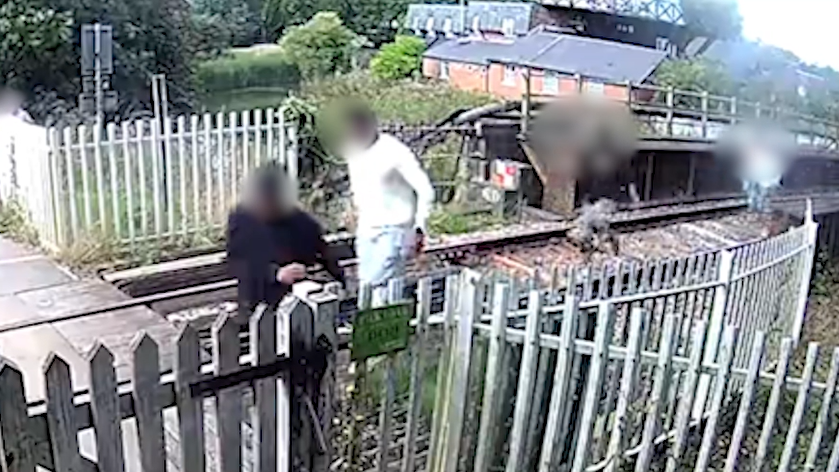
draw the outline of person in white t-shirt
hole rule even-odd
[[[435,194],[429,178],[414,153],[394,136],[378,132],[376,117],[370,109],[359,104],[347,110],[349,137],[344,150],[344,156],[348,165],[353,204],[356,212],[356,251],[359,263],[358,274],[360,286],[369,285],[373,291],[374,302],[383,300],[390,279],[401,279],[404,275],[407,260],[424,250],[426,225]]]

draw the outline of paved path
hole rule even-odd
[[[0,237],[0,329],[24,320],[41,319],[46,324],[0,333],[0,355],[14,362],[23,371],[27,397],[30,402],[42,400],[44,394],[41,368],[49,354],[54,352],[69,363],[75,388],[79,391],[88,387],[87,354],[98,340],[111,350],[115,357],[118,379],[127,379],[130,371],[130,342],[139,331],[146,331],[161,344],[161,368],[166,369],[171,365],[171,345],[177,331],[163,318],[145,307],[132,308],[73,320],[49,322],[54,318],[127,299],[126,295],[100,279],[81,280],[42,254]]]

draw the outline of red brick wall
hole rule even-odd
[[[464,63],[448,62],[449,82],[452,86],[463,90],[488,92],[497,97],[514,100],[521,99],[526,89],[523,69],[515,68],[515,79],[511,82],[504,82],[505,65],[492,63],[489,67]],[[575,77],[568,75],[560,75],[558,82],[558,92],[549,91],[544,89],[544,72],[539,70],[531,70],[531,93],[539,95],[550,95],[563,96],[576,94],[579,86]],[[440,78],[441,65],[439,60],[424,57],[422,65],[423,76],[430,78]],[[625,86],[613,84],[606,84],[603,88],[603,95],[616,100],[626,100],[627,92]],[[587,89],[589,83],[598,83],[583,78],[583,91]]]

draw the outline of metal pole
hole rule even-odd
[[[101,37],[101,25],[97,22],[94,26],[94,48],[95,96],[96,120],[96,126],[101,129],[103,121],[103,103],[102,90]]]

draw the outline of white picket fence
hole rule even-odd
[[[110,237],[124,247],[147,241],[160,241],[220,230],[225,225],[227,212],[238,201],[243,179],[257,166],[268,161],[278,161],[286,167],[295,193],[297,189],[297,128],[285,119],[285,110],[269,109],[225,114],[180,116],[173,119],[110,123],[101,128],[89,125],[46,130],[32,125],[20,124],[6,144],[2,155],[4,188],[18,182],[14,193],[3,191],[6,199],[13,197],[25,207],[44,244],[52,248],[62,248],[91,235]]]

